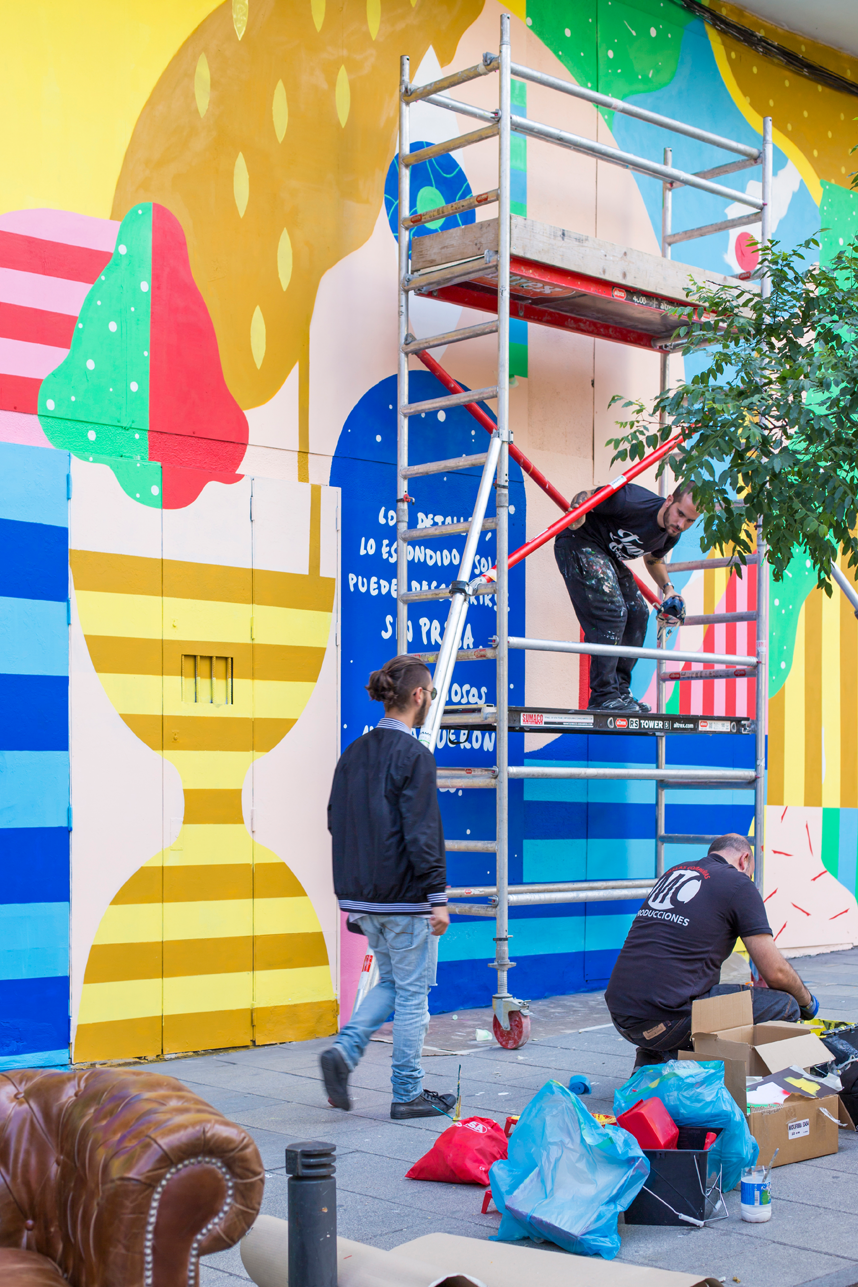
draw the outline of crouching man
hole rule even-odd
[[[694,1000],[740,991],[742,986],[719,984],[721,966],[732,952],[737,938],[741,938],[767,988],[752,988],[753,1022],[806,1020],[817,1015],[819,1003],[775,946],[761,895],[753,883],[754,860],[748,838],[729,833],[716,839],[701,861],[672,868],[659,879],[634,920],[614,968],[605,995],[614,1026],[625,1039],[638,1047],[634,1068],[675,1059],[679,1050],[691,1050],[691,1007]]]

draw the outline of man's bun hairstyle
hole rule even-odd
[[[366,689],[373,701],[381,702],[387,708],[404,709],[413,690],[418,686],[431,687],[431,675],[425,664],[408,655],[398,655],[387,661],[382,668],[371,673]]]

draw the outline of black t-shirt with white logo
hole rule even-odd
[[[659,879],[633,922],[612,973],[605,996],[611,1014],[624,1018],[670,1020],[690,1013],[691,1001],[704,995],[719,982],[721,965],[732,952],[736,938],[771,933],[763,901],[752,881],[717,855],[707,855],[698,862],[673,867]]]
[[[680,537],[670,535],[656,521],[665,499],[637,484],[628,484],[586,515],[584,524],[571,535],[599,547],[621,561],[633,560],[645,553],[665,553],[675,546]]]

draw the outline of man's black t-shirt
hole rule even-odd
[[[679,537],[670,535],[657,523],[657,515],[664,503],[664,498],[637,484],[627,484],[618,492],[587,514],[583,525],[570,534],[602,549],[620,561],[632,560],[646,553],[664,554],[676,545]]]
[[[721,964],[730,954],[737,938],[771,933],[762,898],[752,881],[717,855],[708,855],[695,863],[673,867],[660,878],[635,918],[613,970],[605,996],[610,1013],[621,1018],[671,1020],[689,1014],[692,1000],[704,995],[719,982]]]

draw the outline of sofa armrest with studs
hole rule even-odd
[[[258,1150],[248,1134],[172,1078],[144,1069],[93,1068],[84,1070],[23,1070],[0,1074],[0,1283],[10,1287],[197,1287],[199,1257],[233,1246],[253,1223],[262,1199],[264,1173]]]

